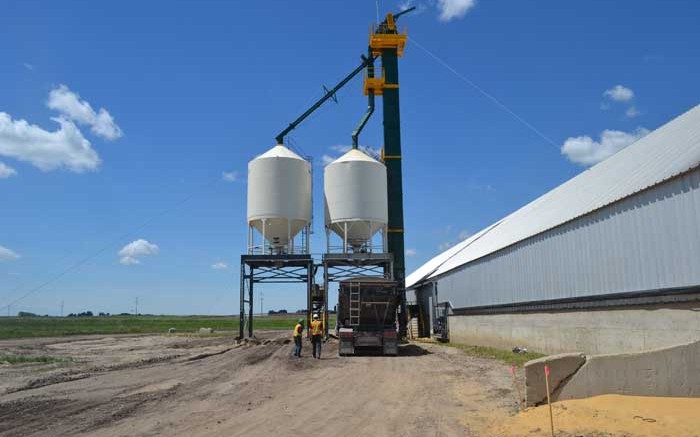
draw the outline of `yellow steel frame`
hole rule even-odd
[[[375,95],[383,95],[383,89],[389,87],[385,83],[385,79],[384,70],[382,67],[381,72],[381,77],[368,77],[367,70],[365,70],[364,77],[364,82],[363,87],[364,95],[368,95],[369,90],[373,90]]]
[[[401,159],[401,155],[385,155],[384,149],[382,146],[381,153],[381,160],[384,161],[388,159]]]
[[[382,54],[382,49],[397,49],[397,56],[402,56],[407,40],[407,32],[404,28],[404,33],[375,33],[374,25],[370,27],[369,46],[374,56],[378,56]],[[392,21],[392,26],[394,30],[396,25],[393,25],[393,19]]]

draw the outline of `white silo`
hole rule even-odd
[[[343,241],[342,252],[372,252],[372,237],[381,229],[383,237],[388,222],[387,173],[385,165],[357,149],[353,149],[325,167],[324,174],[325,216],[326,229],[338,235]],[[329,234],[329,251],[331,251]],[[385,251],[383,246],[381,251]]]
[[[312,214],[311,185],[311,164],[283,145],[278,145],[249,162],[248,175],[247,220],[250,228],[249,237],[249,253],[279,254],[288,253],[308,253],[308,232]],[[306,232],[302,242],[295,247],[294,237],[303,230]],[[255,246],[253,228],[262,235],[262,244]]]

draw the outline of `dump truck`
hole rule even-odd
[[[361,350],[371,350],[387,355],[398,355],[397,310],[399,302],[398,286],[397,282],[382,278],[370,277],[356,277],[340,281],[339,288],[337,314],[337,334],[339,341],[339,352],[341,356],[352,355]]]

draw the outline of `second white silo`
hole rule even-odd
[[[249,252],[273,253],[277,254],[304,251],[308,252],[308,243],[294,247],[294,237],[309,225],[311,218],[311,164],[283,145],[278,145],[249,162],[248,171],[247,219],[251,230],[249,237]],[[262,234],[262,243],[259,248],[253,244],[252,228]]]
[[[343,248],[346,252],[351,247],[353,252],[371,250],[371,238],[379,231],[386,228],[388,219],[387,184],[387,174],[385,165],[357,149],[353,149],[348,152],[325,167],[324,174],[325,218],[326,229],[338,235],[343,241]]]

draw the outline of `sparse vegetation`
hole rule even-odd
[[[70,359],[47,356],[41,355],[42,356],[22,355],[0,355],[0,364],[6,363],[12,365],[32,363],[50,363],[63,362],[70,361]]]
[[[446,343],[447,346],[458,348],[468,355],[483,358],[496,359],[507,364],[514,364],[519,367],[521,367],[527,362],[531,360],[543,357],[545,355],[535,352],[517,353],[507,350],[489,347],[469,345],[467,345],[456,343]]]
[[[451,342],[445,343],[439,343],[435,341],[427,339],[418,339],[417,342],[434,343],[459,349],[469,356],[499,360],[507,364],[514,364],[519,367],[522,367],[528,361],[543,357],[546,355],[535,352],[517,353],[507,350],[490,347],[469,345]]]

